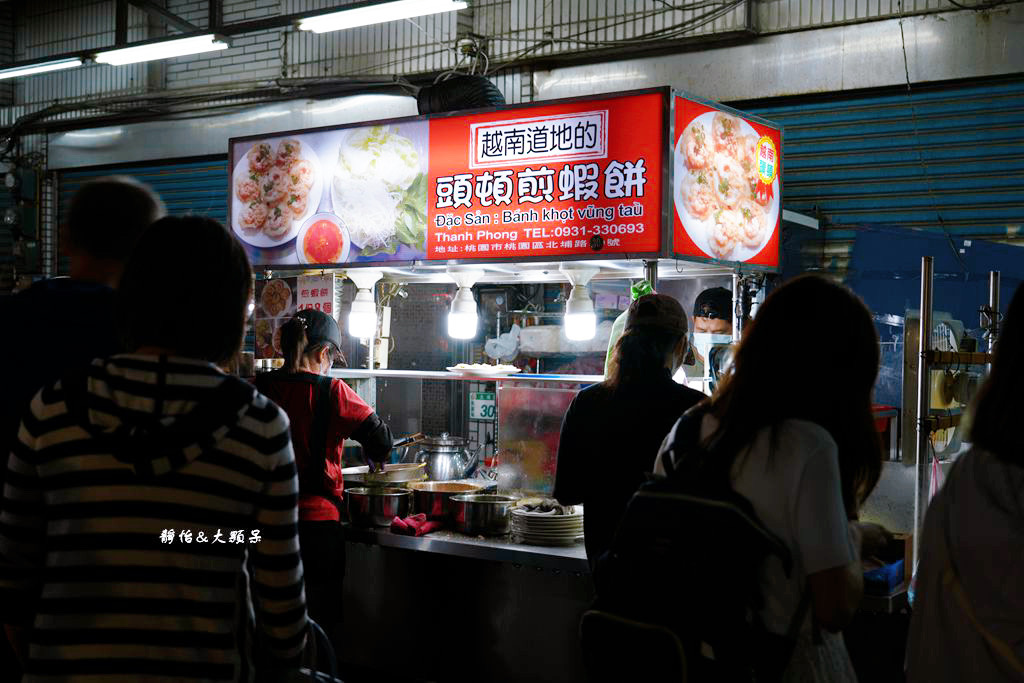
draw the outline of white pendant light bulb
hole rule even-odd
[[[476,269],[459,271],[449,270],[448,275],[458,284],[458,289],[452,301],[451,308],[447,318],[448,334],[452,339],[472,339],[477,336],[478,320],[477,305],[472,293],[472,287],[483,275],[483,270]]]
[[[561,264],[560,269],[573,285],[567,302],[563,324],[566,337],[573,341],[584,341],[593,339],[596,334],[596,316],[593,302],[586,290],[586,286],[590,279],[599,272],[597,268],[585,266],[574,266],[567,264]]]
[[[376,306],[372,287],[383,277],[381,271],[369,269],[353,269],[346,272],[346,276],[356,284],[357,291],[351,307],[348,319],[348,329],[351,336],[361,339],[370,339],[376,334],[377,318]]]

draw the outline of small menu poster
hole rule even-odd
[[[309,309],[319,310],[337,319],[340,289],[338,276],[331,274],[326,275],[279,278],[258,281],[256,287],[256,308],[254,313],[255,359],[271,359],[283,357],[280,346],[280,328],[298,311]]]

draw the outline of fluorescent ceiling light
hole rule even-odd
[[[310,17],[298,21],[299,29],[322,33],[451,11],[466,9],[469,4],[463,0],[399,0],[362,6],[327,14]]]
[[[221,50],[229,47],[228,43],[214,34],[167,40],[101,52],[94,57],[96,62],[114,65],[122,65],[148,61],[178,57],[210,51]]]
[[[51,61],[5,68],[0,68],[0,80],[66,69],[81,66],[84,61],[80,58],[69,58]]]

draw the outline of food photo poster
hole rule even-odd
[[[418,120],[341,129],[231,140],[231,228],[245,246],[255,265],[312,265],[419,260],[425,257],[428,150],[428,121]]]
[[[675,215],[673,251],[677,254],[707,260],[742,263],[773,268],[779,266],[779,230],[781,210],[781,171],[782,149],[781,130],[764,122],[710,104],[677,97],[675,104],[675,133],[673,163],[673,200]]]

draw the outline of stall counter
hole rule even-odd
[[[578,639],[579,618],[593,601],[593,588],[583,545],[558,548],[514,544],[507,537],[485,539],[442,530],[422,537],[401,536],[384,529],[369,530],[347,527],[343,641],[338,658],[352,670],[372,673],[378,680],[569,683],[586,681]]]

